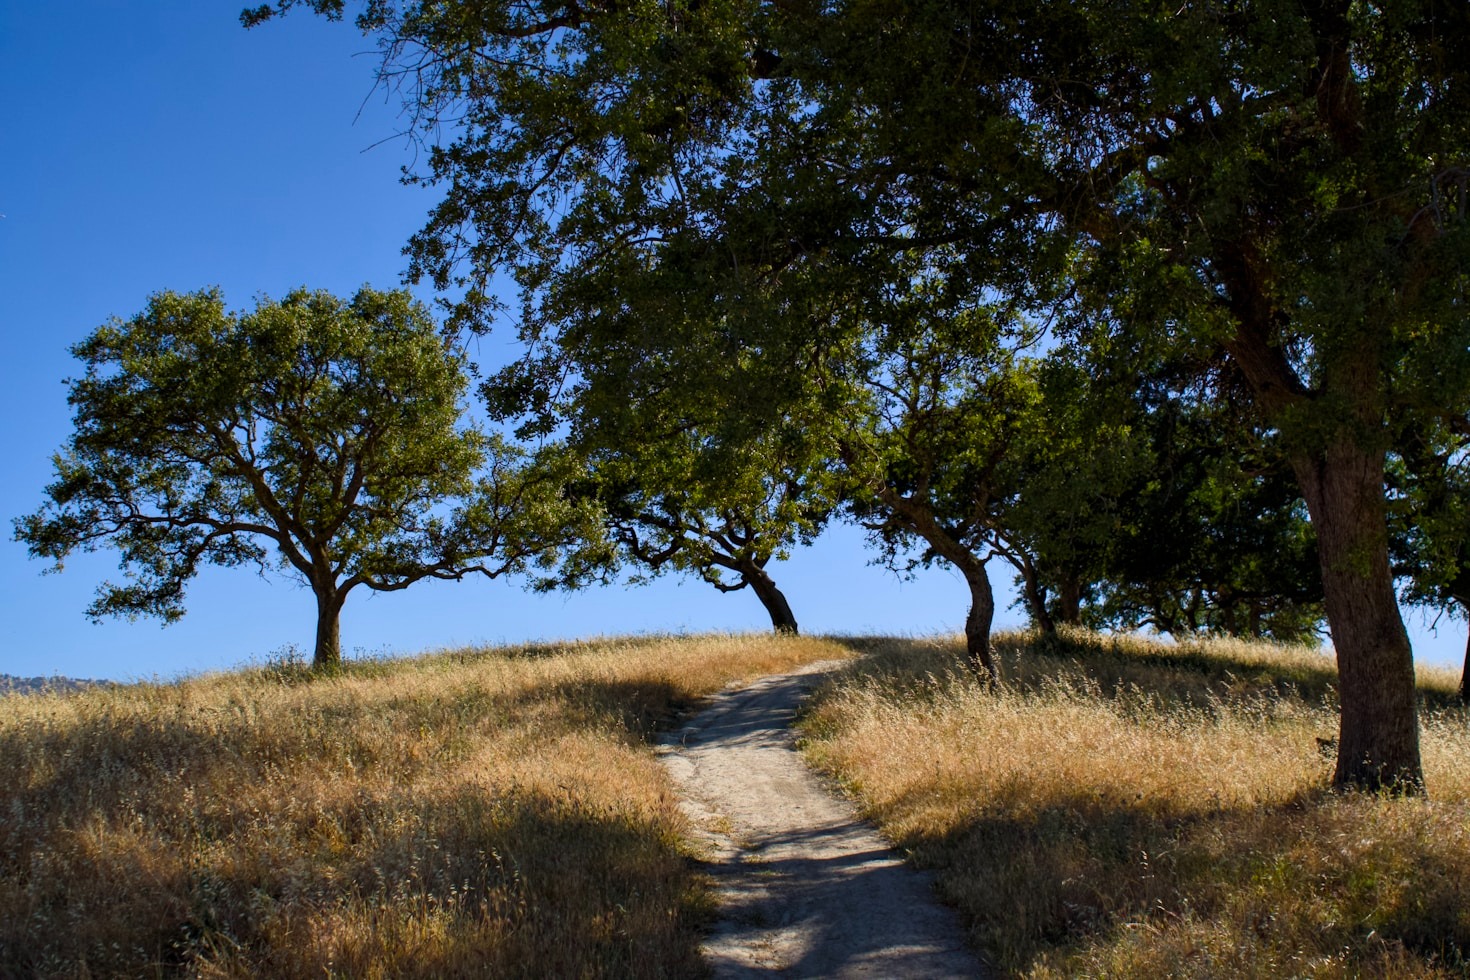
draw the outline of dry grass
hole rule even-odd
[[[680,848],[683,825],[664,774],[644,744],[645,735],[674,711],[737,678],[778,671],[842,652],[824,641],[739,637],[594,642],[532,649],[469,651],[354,665],[335,678],[313,678],[290,665],[179,683],[0,699],[0,976],[686,976],[700,973],[696,934],[709,903]]]
[[[1045,645],[1015,634],[1000,644],[1009,684],[1000,694],[983,691],[958,667],[959,645],[940,641],[852,641],[862,655],[805,719],[809,755],[847,784],[890,836],[939,873],[943,892],[967,914],[976,944],[1007,974],[1039,977],[1112,976],[1461,976],[1470,971],[1470,743],[1466,712],[1452,702],[1456,678],[1444,671],[1424,676],[1424,758],[1432,802],[1326,794],[1332,763],[1330,740],[1336,733],[1332,661],[1315,651],[1225,641],[1173,648],[1138,640],[1076,635]]]

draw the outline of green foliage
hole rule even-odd
[[[771,560],[786,558],[793,543],[809,543],[826,523],[833,506],[824,486],[831,482],[822,471],[777,471],[767,474],[760,463],[753,462],[749,468],[701,477],[691,474],[687,465],[671,470],[648,466],[649,458],[634,452],[619,451],[598,455],[591,471],[609,534],[621,560],[636,563],[635,581],[671,570],[693,574],[725,593],[752,588],[766,606],[777,630],[795,632],[795,621],[766,569]],[[685,441],[690,453],[682,462],[690,465],[698,460],[698,448]]]
[[[252,312],[229,313],[218,291],[155,294],[140,315],[107,323],[72,349],[86,369],[69,390],[76,429],[55,461],[57,475],[40,510],[15,522],[15,537],[59,569],[70,553],[107,547],[119,550],[128,581],[104,584],[88,612],[95,617],[153,615],[170,622],[183,614],[186,584],[203,564],[283,567],[312,587],[319,605],[318,663],[337,659],[335,622],[342,600],[353,587],[395,591],[426,577],[457,579],[472,573],[496,576],[543,555],[571,514],[565,504],[534,499],[542,490],[518,451],[464,421],[461,400],[468,386],[462,357],[442,340],[429,313],[404,292],[378,292],[365,287],[348,302],[321,292],[296,291],[279,301],[261,300]]]
[[[862,392],[819,387],[825,357],[863,347],[914,283],[939,284],[946,313],[991,306],[1081,335],[1099,321],[1110,341],[1146,352],[1178,348],[1235,370],[1259,415],[1249,433],[1279,445],[1315,522],[1326,603],[1343,669],[1343,782],[1418,784],[1410,654],[1394,602],[1383,494],[1384,464],[1407,415],[1463,422],[1470,406],[1470,319],[1464,315],[1470,256],[1464,147],[1470,144],[1470,75],[1453,53],[1470,45],[1470,16],[1459,6],[1421,0],[1398,3],[1057,3],[753,4],[748,2],[521,5],[371,1],[358,23],[383,41],[386,79],[408,79],[410,109],[426,134],[452,115],[459,124],[451,143],[435,148],[423,178],[444,187],[444,198],[410,246],[413,273],[467,289],[458,324],[482,317],[490,274],[512,262],[534,308],[526,334],[588,365],[629,365],[638,382],[726,394],[740,381],[761,394],[757,410],[735,414],[725,434],[750,439],[773,419],[808,417],[811,404],[862,402]],[[305,0],[319,14],[342,16],[341,0]],[[284,0],[246,16],[256,22],[298,3]],[[660,314],[584,318],[586,309]]]
[[[1407,432],[1400,441],[1400,450],[1390,462],[1391,516],[1395,569],[1401,584],[1401,596],[1407,603],[1443,611],[1460,618],[1470,617],[1470,474],[1467,470],[1466,433],[1447,425],[1432,423]],[[1461,697],[1470,701],[1470,687],[1462,675]],[[1470,668],[1470,642],[1467,642],[1466,666]]]
[[[1150,626],[1179,637],[1205,632],[1313,643],[1323,618],[1321,578],[1315,539],[1304,506],[1278,442],[1260,423],[1226,368],[1166,364],[1153,369],[1139,386],[1124,391],[1116,378],[1094,376],[1086,394],[1062,403],[1089,403],[1115,413],[1113,427],[1127,434],[1111,446],[1117,464],[1076,507],[1105,506],[1106,520],[1093,521],[1094,533],[1070,552],[1090,570],[1084,619],[1089,625],[1128,628]]]
[[[1470,507],[1470,476],[1467,472],[1466,437],[1443,426],[1433,426],[1406,435],[1392,464],[1391,477],[1395,505],[1396,549],[1400,574],[1405,577],[1405,597],[1413,603],[1443,606],[1458,601],[1470,602]]]
[[[665,276],[664,247],[652,246],[619,254],[594,267],[556,271],[527,310],[523,327],[533,352],[489,378],[480,390],[493,417],[517,423],[527,438],[563,431],[566,448],[582,469],[568,490],[602,508],[606,537],[588,543],[564,569],[563,585],[576,586],[634,566],[634,581],[672,571],[693,574],[725,592],[750,588],[761,598],[778,629],[793,631],[796,625],[765,567],[820,532],[837,502],[823,435],[829,423],[810,383],[795,379],[785,362],[762,344],[778,334],[768,325],[762,330],[707,303],[712,283],[684,275]],[[794,384],[795,392],[776,397],[773,385]],[[785,351],[796,352],[801,345],[789,339]]]
[[[1022,443],[1008,460],[1007,493],[1004,503],[1005,538],[995,552],[1014,568],[1023,603],[1035,624],[1048,633],[1059,623],[1078,624],[1083,605],[1110,573],[1109,563],[1129,525],[1125,513],[1128,496],[1151,470],[1147,449],[1132,410],[1131,379],[1112,384],[1086,367],[1067,346],[1060,346],[1031,365],[1038,407],[1018,436]]]
[[[876,329],[876,341],[854,369],[868,394],[866,414],[854,418],[851,432],[844,436],[844,458],[855,515],[872,530],[887,559],[902,568],[942,558],[963,564],[966,555],[981,564],[1008,534],[1003,507],[1016,488],[1007,481],[1014,473],[1013,463],[1038,425],[1042,410],[1033,365],[1017,357],[1003,340],[1004,330],[994,311],[979,308],[948,317],[926,318]],[[916,542],[923,546],[917,557],[907,558]]]

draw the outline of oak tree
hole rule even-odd
[[[1380,5],[1341,0],[1160,3],[918,0],[907,4],[616,3],[439,3],[367,0],[359,22],[384,40],[386,79],[404,82],[425,133],[452,114],[460,128],[431,157],[427,175],[446,195],[410,248],[414,271],[467,286],[471,312],[496,264],[507,258],[525,267],[594,265],[626,244],[692,229],[703,244],[678,253],[704,263],[723,255],[735,283],[865,267],[884,249],[947,255],[945,274],[961,285],[1036,310],[1080,296],[1113,307],[1118,327],[1136,337],[1182,334],[1219,349],[1244,379],[1264,423],[1276,434],[1310,514],[1342,686],[1337,786],[1422,790],[1412,655],[1395,599],[1384,484],[1398,416],[1411,411],[1466,425],[1465,374],[1444,371],[1467,350],[1470,227],[1464,202],[1470,182],[1470,71],[1457,53],[1470,46],[1470,13],[1463,5],[1422,0]],[[344,0],[299,0],[322,13],[341,16]],[[281,0],[249,15],[257,21],[298,1]],[[739,290],[725,290],[721,302],[742,304]]]
[[[1006,521],[1007,506],[1016,491],[1017,458],[1023,455],[1043,411],[1032,367],[999,342],[997,324],[987,311],[976,310],[951,318],[894,324],[881,333],[854,369],[866,391],[867,412],[855,412],[847,430],[837,436],[850,508],[861,525],[867,528],[890,566],[901,572],[940,561],[952,567],[965,581],[970,600],[964,630],[970,667],[987,685],[998,685],[1002,677],[989,645],[995,605],[989,562],[998,554],[1018,553]]]
[[[1390,466],[1390,509],[1395,573],[1399,578],[1402,598],[1409,604],[1450,614],[1453,618],[1470,619],[1470,432],[1460,432],[1441,424],[1420,425],[1403,433]],[[1470,637],[1467,641],[1459,691],[1460,700],[1470,703]]]
[[[349,300],[301,289],[243,312],[228,312],[218,290],[154,294],[140,314],[105,324],[72,348],[85,372],[69,383],[75,430],[55,459],[56,477],[40,510],[15,522],[15,537],[59,569],[72,552],[117,548],[127,581],[104,584],[88,612],[94,617],[152,615],[172,622],[184,613],[185,586],[203,565],[281,567],[311,587],[317,604],[314,665],[329,668],[341,661],[339,614],[349,593],[358,588],[394,592],[426,578],[496,577],[549,559],[581,515],[516,450],[467,422],[463,400],[468,384],[463,357],[444,340],[428,311],[404,292],[380,292],[364,287]]]

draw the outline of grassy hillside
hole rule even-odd
[[[672,711],[736,678],[770,673],[842,651],[820,641],[707,636],[691,640],[608,641],[556,647],[447,653],[409,661],[366,663],[324,680],[287,668],[72,694],[0,697],[0,976],[680,976],[698,974],[697,935],[708,906],[679,842],[684,827],[663,771],[643,744],[647,733]]]
[[[1335,729],[1332,663],[1317,652],[1223,643],[1175,648],[1081,635],[1040,647],[1016,634],[998,642],[1009,684],[1001,693],[982,691],[960,667],[961,643],[912,640],[645,639],[443,654],[353,665],[336,677],[316,678],[289,666],[154,685],[0,698],[0,976],[686,976],[700,972],[696,946],[710,903],[682,841],[686,828],[647,736],[674,713],[733,679],[775,672],[815,659],[851,656],[850,667],[821,691],[803,721],[808,755],[851,789],[892,838],[938,872],[946,895],[966,913],[976,945],[1007,973],[1034,976],[1465,976],[1470,945],[1470,732],[1449,674],[1424,678],[1424,742],[1430,802],[1326,795]]]
[[[1327,795],[1336,731],[1332,661],[1316,651],[1224,642],[1177,647],[1080,635],[1036,649],[1021,635],[999,643],[1010,684],[1002,693],[987,693],[955,665],[962,650],[956,642],[857,641],[860,657],[804,720],[810,757],[845,783],[892,838],[940,875],[943,890],[971,921],[973,940],[1008,973],[1039,977],[1462,976],[1470,971],[1470,739],[1465,711],[1453,703],[1455,676],[1431,671],[1422,677],[1425,765],[1431,802]]]

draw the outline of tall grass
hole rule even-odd
[[[684,827],[664,773],[642,741],[675,711],[732,680],[844,653],[824,641],[754,637],[614,641],[493,651],[465,650],[412,660],[362,663],[323,679],[289,665],[181,682],[0,699],[0,976],[686,976],[701,973],[696,939],[708,902],[680,849]]]
[[[962,668],[958,643],[911,640],[828,641],[740,637],[604,641],[359,663],[330,678],[285,665],[185,682],[0,698],[0,976],[688,976],[702,972],[696,945],[710,902],[684,853],[685,824],[645,737],[674,714],[725,683],[847,653],[858,654],[803,721],[810,756],[851,788],[891,836],[939,874],[944,892],[967,913],[975,943],[1009,974],[1036,976],[1426,976],[1470,973],[1470,735],[1449,674],[1427,673],[1422,682],[1428,802],[1326,794],[1336,728],[1333,664],[1316,651],[1227,643],[1175,647],[1078,634],[1050,644],[1015,634],[997,643],[1009,685],[983,691]]]
[[[940,641],[854,641],[862,656],[826,691],[804,722],[810,756],[846,784],[891,837],[939,875],[943,892],[966,913],[976,945],[1007,973],[1028,976],[1463,976],[1470,967],[1470,745],[1466,712],[1453,702],[1454,676],[1429,671],[1422,679],[1424,756],[1431,801],[1327,794],[1337,725],[1332,661],[1316,651],[1223,641],[1174,647],[1132,639],[1076,635],[1045,644],[1021,633],[998,643],[1009,682],[1000,692],[987,692],[958,667],[959,645]]]

